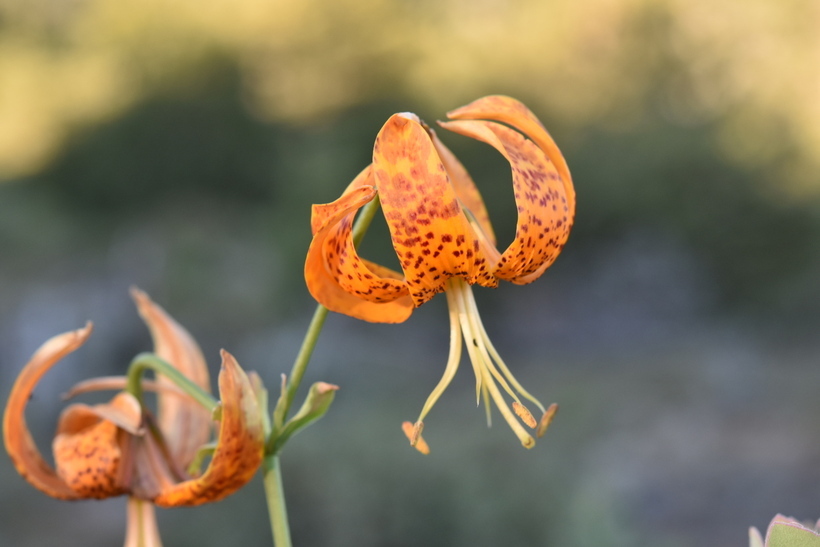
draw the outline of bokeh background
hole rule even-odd
[[[26,413],[46,451],[67,387],[89,375],[116,374],[151,342],[127,295],[131,284],[145,289],[199,339],[215,375],[219,348],[226,347],[272,387],[289,368],[314,306],[301,279],[311,203],[332,201],[368,161],[374,136],[392,112],[413,110],[429,122],[486,93],[508,93],[526,102],[548,127],[569,161],[578,194],[577,224],[562,256],[537,284],[476,291],[488,331],[522,383],[545,401],[558,401],[562,408],[547,437],[529,452],[501,424],[487,431],[482,410],[473,407],[473,378],[467,364],[428,419],[425,434],[434,451],[426,459],[408,447],[398,424],[415,416],[446,362],[448,330],[444,299],[426,304],[403,326],[370,325],[331,315],[305,381],[325,380],[342,386],[329,416],[290,442],[282,459],[295,543],[304,546],[744,546],[749,525],[764,527],[777,511],[803,519],[820,518],[820,341],[820,3],[804,0],[210,0],[1,0],[0,22],[0,394],[5,398],[18,371],[44,339],[95,320],[95,334],[85,348],[47,375]],[[27,486],[2,453],[0,464],[0,544],[111,546],[123,541],[124,500],[66,503],[52,500]],[[271,544],[259,479],[223,504],[159,512],[166,546]],[[457,136],[441,135],[468,167],[484,194],[502,241],[511,239],[515,221],[508,167],[485,146]],[[382,220],[364,242],[370,257],[388,260]]]

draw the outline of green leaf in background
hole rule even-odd
[[[769,531],[766,544],[767,547],[820,547],[820,535],[796,522],[789,522],[779,521],[772,524]]]

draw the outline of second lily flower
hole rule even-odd
[[[488,338],[477,311],[470,284],[496,287],[500,278],[520,285],[534,281],[554,262],[568,238],[575,212],[575,194],[567,164],[548,132],[525,105],[507,96],[488,96],[447,114],[452,121],[439,123],[442,127],[491,145],[510,162],[518,217],[515,239],[503,252],[499,252],[483,200],[465,168],[414,113],[395,114],[387,121],[374,142],[373,163],[358,175],[339,199],[329,204],[314,205],[311,219],[313,235],[305,266],[306,283],[313,297],[330,310],[373,322],[401,323],[419,306],[441,291],[446,293],[450,310],[451,332],[450,354],[443,377],[428,398],[416,422],[403,424],[413,446],[425,453],[429,450],[420,435],[425,417],[454,376],[460,361],[463,336],[476,377],[476,395],[488,405],[491,398],[525,447],[534,447],[534,439],[518,420],[536,430],[537,437],[543,435],[557,407],[546,408],[517,382]],[[403,274],[360,258],[352,240],[352,222],[358,209],[378,196]],[[544,414],[538,422],[520,400],[529,400]],[[512,399],[512,411],[502,391]]]

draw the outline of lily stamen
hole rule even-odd
[[[535,404],[542,412],[546,412],[545,408],[541,402],[533,396],[517,381],[492,343],[487,334],[477,308],[472,291],[469,291],[468,294],[470,310],[478,325],[487,350],[507,380],[521,396]]]
[[[450,324],[450,344],[448,360],[445,366],[445,370],[441,379],[428,397],[417,420],[417,424],[423,421],[423,420],[449,385],[456,373],[461,360],[462,348],[462,335],[461,326],[459,320],[458,310],[454,303],[456,296],[453,292],[447,292],[449,308]]]
[[[470,285],[457,277],[448,281],[448,291],[455,292],[459,306],[459,313],[463,335],[468,342],[467,349],[474,367],[479,371],[482,389],[486,391],[495,404],[508,424],[524,446],[528,448],[534,446],[535,442],[531,435],[524,429],[507,403],[498,387],[496,381],[501,384],[505,391],[520,404],[517,397],[495,367],[486,348],[487,335],[483,328],[479,329],[475,320],[477,314],[469,305],[472,295]],[[488,415],[490,406],[487,405]]]
[[[467,349],[476,378],[477,404],[483,396],[488,418],[488,426],[491,426],[490,399],[496,404],[505,419],[526,448],[535,445],[532,436],[523,429],[516,416],[529,427],[535,429],[538,424],[533,416],[510,386],[511,383],[520,394],[533,401],[543,410],[543,406],[520,387],[490,342],[487,334],[479,317],[470,285],[459,278],[452,278],[447,281],[445,290],[450,308],[451,334],[449,357],[442,378],[428,397],[408,437],[412,446],[418,446],[424,419],[452,380],[460,364],[462,339],[466,342]],[[498,383],[513,398],[512,411],[498,388]]]

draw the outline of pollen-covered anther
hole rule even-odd
[[[425,455],[429,454],[430,450],[428,445],[421,435],[421,432],[423,428],[423,423],[421,422],[413,423],[408,421],[402,422],[402,429],[405,435],[408,439],[413,447],[417,449],[421,453]]]
[[[528,409],[522,404],[516,401],[512,402],[512,407],[515,413],[525,424],[531,428],[535,428],[537,424],[536,420]]]
[[[422,433],[424,427],[424,423],[418,420],[414,425],[412,434],[411,443],[414,447],[417,443]]]
[[[546,432],[548,427],[553,420],[558,410],[558,403],[552,403],[547,409],[541,418],[537,427],[536,432],[537,437],[542,437]]]

